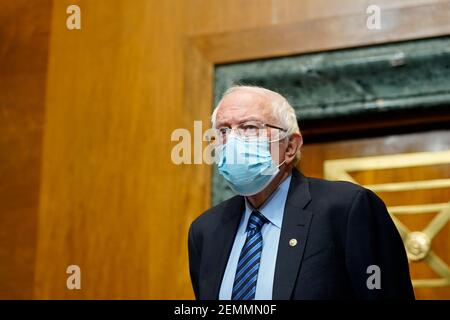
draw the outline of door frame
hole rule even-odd
[[[182,121],[187,127],[191,127],[193,121],[201,121],[208,125],[214,99],[214,69],[216,65],[221,64],[331,50],[380,44],[449,35],[450,31],[450,3],[436,3],[381,10],[382,21],[390,21],[382,24],[380,30],[370,30],[360,26],[365,25],[368,15],[364,13],[328,17],[293,23],[267,26],[245,30],[216,33],[188,35],[184,38],[183,65],[184,70],[183,107]],[[192,170],[186,170],[185,174],[189,175],[188,179],[194,179],[203,185],[203,206],[206,210],[211,204],[211,188],[212,174],[210,166],[203,164]],[[348,132],[348,128],[355,128],[343,121],[343,125],[333,127],[326,123],[303,128],[303,134],[320,136],[328,132]],[[450,121],[450,115],[445,120],[442,115],[431,114],[420,118],[418,123],[417,116],[394,121],[390,124],[395,127],[400,124],[415,125],[422,123],[434,123],[442,120]],[[202,163],[201,159],[194,159],[194,163]],[[434,19],[422,19],[431,15]]]

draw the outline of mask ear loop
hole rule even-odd
[[[285,139],[289,137],[289,135],[286,131],[285,134],[285,136],[281,138],[267,141],[270,143],[280,141]]]
[[[277,139],[273,140],[270,140],[268,141],[269,143],[276,142],[286,139],[290,136],[286,133],[286,135],[282,138]],[[277,168],[280,168],[286,161],[286,159],[284,159],[284,161],[277,165]]]
[[[279,168],[286,162],[286,158],[284,161],[279,164],[278,164],[277,168]]]

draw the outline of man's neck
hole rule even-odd
[[[277,175],[266,188],[262,191],[256,194],[251,196],[247,196],[247,199],[250,203],[255,209],[259,209],[266,201],[278,187],[289,175],[291,173],[292,169],[287,169],[289,170],[285,170],[282,174]]]

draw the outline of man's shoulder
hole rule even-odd
[[[343,181],[339,180],[335,181],[324,179],[319,178],[307,177],[308,183],[309,181],[310,192],[317,193],[325,193],[331,195],[337,194],[340,195],[349,194],[351,195],[363,191],[368,190],[362,186],[358,184],[347,181]]]
[[[307,177],[309,189],[312,199],[315,198],[330,205],[338,205],[343,206],[351,204],[357,199],[361,197],[379,202],[383,201],[372,191],[359,184],[347,181],[333,181],[324,179]]]
[[[226,217],[222,216],[227,213],[227,210],[231,207],[236,207],[236,205],[243,201],[243,196],[235,195],[229,199],[225,200],[214,206],[205,211],[201,214],[193,221],[191,225],[194,225],[200,227],[205,226],[209,227],[216,224],[224,218]],[[228,214],[232,214],[229,211]]]
[[[358,184],[346,181],[334,181],[318,178],[303,176],[307,181],[311,197],[322,202],[325,200],[331,204],[347,204],[352,201],[358,193],[370,191]],[[208,209],[201,214],[192,222],[191,226],[195,226],[196,229],[210,228],[219,223],[228,216],[237,212],[229,212],[232,211],[239,211],[238,207],[244,201],[242,196],[236,195]]]

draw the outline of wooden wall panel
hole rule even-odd
[[[197,0],[95,0],[57,0],[53,6],[45,109],[43,146],[41,156],[42,172],[35,167],[32,171],[40,185],[34,298],[137,298],[193,298],[188,273],[186,232],[190,222],[210,205],[210,167],[203,165],[174,166],[170,158],[171,150],[175,143],[170,141],[171,131],[182,126],[192,130],[194,120],[202,120],[206,128],[211,110],[214,62],[191,40],[195,35],[214,36],[223,33],[244,31],[335,15],[360,13],[368,1],[357,0],[336,2],[306,0],[302,1],[237,0],[223,1]],[[74,3],[81,7],[82,30],[68,31],[65,25],[67,5]],[[72,291],[66,289],[66,267],[74,263],[81,267],[82,290]],[[389,1],[389,6],[408,6],[418,1]],[[219,57],[227,62],[227,47]],[[272,42],[269,38],[264,48],[269,48]],[[324,38],[323,48],[328,48]]]
[[[189,34],[214,34],[225,32],[244,30],[267,26],[292,23],[320,18],[353,14],[358,13],[358,14],[365,13],[368,5],[373,4],[379,5],[381,9],[399,8],[432,4],[444,3],[448,0],[379,0],[375,2],[370,0],[341,0],[337,1],[323,0],[237,0],[220,1],[199,0],[189,0],[185,2],[185,13],[187,25],[184,31]],[[336,33],[340,31],[345,33],[345,30],[335,30]]]
[[[82,30],[68,31],[65,27],[65,9],[71,1],[58,1],[54,5],[44,147],[36,285],[36,298],[159,298],[176,297],[175,282],[181,273],[185,279],[187,272],[176,263],[182,253],[180,245],[185,214],[174,197],[183,197],[175,176],[182,171],[170,164],[170,132],[177,124],[181,101],[181,84],[180,80],[181,46],[177,39],[180,8],[168,1],[78,1],[82,15]],[[82,291],[66,290],[66,267],[71,264],[80,265],[82,277]]]
[[[276,1],[272,1],[272,20],[283,23],[287,23],[320,18],[345,15],[357,13],[365,13],[367,6],[374,4],[378,5],[382,10],[396,8],[415,6],[426,4],[444,2],[441,0],[399,0],[379,0],[375,1],[369,0],[361,0],[357,1],[353,0],[341,0],[337,1],[321,0],[302,0],[298,1],[288,0],[278,0]]]
[[[46,74],[52,2],[45,0],[39,2],[23,0],[15,1],[0,1],[0,167],[0,299],[31,299],[33,292],[33,285],[40,175]]]

